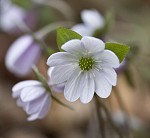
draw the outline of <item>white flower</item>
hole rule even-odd
[[[25,18],[26,14],[24,10],[17,6],[13,5],[10,1],[6,0],[6,1],[3,0],[2,3],[3,1],[2,5],[3,3],[2,7],[3,7],[1,12],[0,25],[1,27],[4,31],[9,33],[9,32],[14,30],[15,28],[16,30],[16,23],[19,22]]]
[[[6,55],[5,62],[7,69],[11,72],[19,76],[24,76],[28,74],[32,68],[32,67],[38,60],[40,56],[41,52],[40,46],[36,43],[34,41],[32,37],[28,35],[23,35],[25,36],[22,36],[15,41],[8,50]]]
[[[23,81],[16,84],[12,89],[12,94],[14,98],[18,98],[17,101],[18,106],[24,107],[23,108],[26,112],[26,113],[30,115],[30,117],[28,117],[28,121],[32,121],[36,119],[41,119],[45,117],[49,110],[51,103],[50,95],[45,89],[41,83],[41,82],[34,80],[31,80],[27,81]]]
[[[55,84],[54,85],[50,77],[53,69],[54,69],[54,67],[50,67],[48,70],[48,74],[49,78],[48,83],[51,88],[52,91],[57,92],[59,93],[64,91],[65,83]]]
[[[88,37],[84,36],[81,40],[76,39],[68,41],[68,42],[63,45],[62,44],[62,49],[66,51],[67,52],[59,52],[52,55],[48,58],[47,63],[50,67],[54,67],[54,68],[51,73],[50,77],[53,83],[58,84],[65,82],[65,84],[64,95],[66,99],[72,102],[77,100],[80,97],[81,102],[86,103],[90,102],[94,94],[95,91],[98,96],[105,98],[109,96],[111,92],[112,88],[112,85],[115,86],[117,81],[117,76],[115,70],[112,68],[117,68],[119,65],[119,60],[117,56],[111,51],[103,49],[105,48],[105,44],[99,39],[92,37]]]
[[[92,36],[93,34],[97,29],[101,29],[104,25],[104,20],[101,14],[96,10],[83,10],[81,13],[81,18],[83,21],[83,23],[82,24],[78,24],[72,27],[72,30],[75,31],[83,36]]]

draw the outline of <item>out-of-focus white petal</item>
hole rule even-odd
[[[28,121],[32,121],[37,119],[41,119],[45,117],[49,110],[51,103],[51,101],[49,95],[45,95],[44,99],[42,100],[41,105],[39,108],[38,113],[37,111],[34,115],[33,113],[29,118],[28,116]]]
[[[80,99],[82,103],[86,103],[90,102],[93,97],[95,88],[94,80],[92,75],[88,72],[85,72],[81,79],[80,84],[82,85],[82,89],[80,90],[81,92]]]
[[[76,101],[79,97],[81,92],[81,88],[80,87],[81,83],[80,79],[81,81],[81,74],[79,73],[81,73],[79,69],[76,69],[70,77],[66,83],[64,93],[65,98],[69,101],[72,102]]]
[[[100,28],[104,26],[104,20],[101,14],[96,10],[83,10],[81,13],[81,17],[83,21],[86,25],[90,26],[94,29]]]
[[[27,74],[31,69],[32,66],[36,63],[40,56],[41,50],[39,46],[35,43],[34,42],[32,37],[28,35],[26,35],[19,38],[12,44],[7,53],[5,59],[5,64],[7,68],[10,72],[17,74],[15,75],[23,76]]]
[[[110,94],[112,89],[112,85],[103,77],[101,75],[96,69],[93,73],[94,73],[95,87],[95,91],[98,96],[102,98],[107,98]]]
[[[59,53],[55,53],[50,56],[47,61],[47,65],[49,65],[51,67],[61,65],[69,64],[73,62],[76,62],[76,58],[72,55],[70,53],[62,52],[57,52]]]
[[[104,51],[100,53],[96,53],[93,57],[94,57],[96,61],[100,62],[102,63],[100,63],[102,67],[111,67],[115,68],[119,67],[120,63],[118,58],[112,51],[108,50],[104,50]]]
[[[62,49],[70,53],[77,55],[82,55],[82,54],[85,50],[84,46],[82,45],[81,40],[77,39],[72,39],[74,40],[71,40],[62,45]]]
[[[32,86],[34,87],[28,87],[24,88],[21,92],[21,96],[20,94],[21,98],[21,100],[24,102],[28,102],[33,100],[39,97],[43,94],[45,93],[45,89],[42,87],[35,86],[37,87]]]
[[[15,28],[16,28],[18,21],[19,23],[21,19],[22,21],[25,16],[25,11],[22,9],[14,5],[13,5],[9,7],[9,10],[7,7],[7,10],[2,12],[1,19],[1,24],[0,24],[2,29],[7,32],[11,31]]]
[[[69,65],[65,65],[56,67],[53,68],[51,74],[50,73],[51,77],[50,75],[51,82],[54,83],[51,85],[55,84],[59,84],[65,82],[68,78],[69,80],[69,78],[75,69],[75,67],[74,69],[72,64],[67,64]]]
[[[41,82],[40,82],[36,80],[26,80],[28,81],[23,81],[18,83],[13,86],[12,91],[15,96],[15,93],[26,87],[35,86],[41,86],[42,85]]]
[[[87,49],[88,53],[93,53],[102,52],[100,51],[104,50],[105,46],[104,42],[102,40],[92,37],[84,36],[81,40],[84,45],[85,48],[86,46],[86,51]]]
[[[91,27],[84,24],[78,24],[74,26],[71,28],[71,29],[76,32],[83,36],[92,36],[92,35],[94,32],[93,28],[91,28]]]

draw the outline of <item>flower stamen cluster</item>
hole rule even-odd
[[[94,62],[92,58],[86,58],[82,57],[79,61],[79,65],[81,70],[86,71],[90,71],[88,70],[92,69]]]

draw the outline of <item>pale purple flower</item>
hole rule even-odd
[[[54,85],[50,77],[53,69],[54,69],[54,67],[50,67],[48,70],[48,74],[49,78],[48,83],[51,88],[52,91],[54,92],[58,92],[59,93],[64,91],[65,83],[55,84]]]
[[[81,13],[81,18],[83,22],[84,23],[78,24],[72,27],[72,30],[75,31],[83,36],[92,36],[97,29],[101,29],[104,25],[104,19],[100,13],[96,10],[83,10]]]
[[[43,86],[41,82],[34,80],[26,80],[28,81],[23,81],[16,84],[12,89],[12,96],[15,98],[17,98],[17,105],[21,107],[25,110],[28,115],[31,115],[28,117],[28,121],[32,121],[37,119],[41,119],[45,117],[48,113],[49,109],[51,105],[51,99],[50,95]]]
[[[2,10],[0,23],[1,27],[1,29],[8,33],[16,28],[16,24],[18,21],[19,23],[21,19],[22,21],[24,17],[25,19],[25,11],[17,6],[13,5],[10,5],[9,7],[6,5],[1,6],[3,7],[3,6],[6,7],[4,6],[8,7],[4,9],[4,8]]]
[[[107,98],[110,94],[112,89],[112,85],[115,86],[117,82],[117,75],[114,69],[118,67],[120,63],[118,58],[113,52],[109,50],[105,50],[105,43],[99,39],[93,37],[89,37],[85,36],[80,40],[78,39],[74,39],[67,42],[63,45],[62,44],[62,49],[66,52],[60,52],[53,54],[48,58],[47,63],[50,67],[54,67],[54,69],[52,70],[50,78],[54,84],[60,84],[64,82],[65,82],[65,84],[64,95],[66,99],[72,102],[77,100],[79,97],[82,103],[86,103],[90,102],[93,97],[95,91],[98,96],[99,96],[103,98]]]
[[[36,64],[36,63],[40,57],[41,51],[41,49],[39,45],[35,42],[34,41],[32,37],[28,35],[24,35],[19,38],[11,45],[6,54],[5,63],[8,70],[13,73],[19,76],[24,76],[28,74],[31,70],[33,65]]]
[[[20,24],[21,22],[25,22],[29,27],[34,28],[34,27],[36,23],[36,18],[37,18],[33,12],[30,12],[26,11],[23,9],[13,4],[12,4],[10,0],[3,0],[1,1],[1,5],[0,22],[0,28],[4,31],[8,33],[20,33],[20,31],[17,24]]]

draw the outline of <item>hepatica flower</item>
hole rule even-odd
[[[65,83],[55,84],[52,82],[51,78],[51,74],[53,71],[54,67],[50,67],[48,70],[48,74],[49,78],[48,83],[51,88],[52,91],[59,93],[64,91]]]
[[[83,22],[84,23],[78,24],[72,27],[72,30],[75,31],[83,36],[92,36],[97,29],[101,29],[104,25],[104,19],[102,15],[96,10],[83,10],[81,13],[81,18]]]
[[[28,117],[28,121],[32,121],[36,119],[40,119],[44,118],[47,114],[49,110],[51,103],[51,99],[50,95],[43,86],[41,82],[34,80],[29,80],[27,81],[23,81],[16,84],[12,89],[12,94],[14,98],[17,98],[17,102],[18,106],[22,107],[26,112],[26,113],[31,116]]]
[[[62,45],[62,50],[63,48],[64,52],[60,52],[53,54],[48,58],[47,63],[50,67],[54,67],[54,68],[51,73],[50,77],[53,83],[58,84],[65,82],[64,95],[66,99],[72,102],[77,100],[79,97],[82,103],[86,103],[90,102],[93,97],[95,91],[98,96],[102,98],[106,98],[110,95],[112,88],[112,86],[115,86],[117,81],[117,76],[115,70],[113,69],[119,67],[119,60],[117,56],[111,51],[107,50],[105,50],[105,44],[99,39],[93,37],[89,37],[85,36],[80,40],[78,39],[74,39],[69,41]]]
[[[32,68],[32,67],[38,60],[40,56],[41,52],[40,46],[35,42],[34,41],[32,37],[28,35],[24,35],[19,38],[12,44],[8,50],[7,55],[6,53],[5,63],[8,70],[13,73],[19,76],[24,76],[28,74]]]

